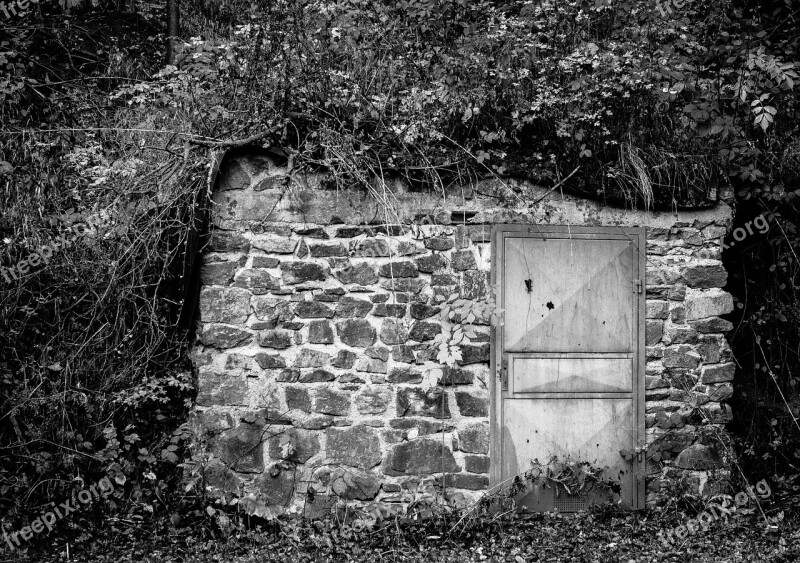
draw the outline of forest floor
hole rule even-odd
[[[255,529],[233,528],[227,535],[201,518],[192,523],[173,526],[167,518],[160,522],[140,523],[119,519],[87,525],[75,524],[84,529],[70,539],[44,537],[25,551],[0,551],[0,561],[45,562],[213,562],[250,563],[260,562],[361,561],[412,562],[463,562],[497,561],[518,563],[543,562],[795,562],[800,561],[800,510],[784,510],[781,522],[768,528],[760,512],[739,513],[712,521],[706,530],[698,530],[668,547],[661,541],[667,532],[689,521],[683,514],[660,512],[620,513],[600,510],[582,514],[504,514],[471,518],[457,525],[457,521],[394,519],[385,520],[370,530],[352,534],[331,520],[313,522],[299,519],[283,519]],[[766,515],[777,516],[782,512],[774,507]]]

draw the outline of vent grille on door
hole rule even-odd
[[[588,509],[588,497],[584,495],[571,494],[567,494],[561,491],[557,491],[554,504],[554,509],[560,512],[576,512],[586,510]]]

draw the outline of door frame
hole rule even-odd
[[[645,428],[645,331],[646,297],[645,293],[646,261],[646,239],[644,227],[507,224],[494,224],[491,233],[491,284],[498,292],[496,300],[498,308],[505,308],[501,274],[504,262],[504,241],[506,234],[550,235],[554,238],[617,240],[631,240],[638,255],[639,296],[636,309],[636,324],[634,350],[637,357],[634,367],[637,371],[633,384],[634,410],[634,435],[638,446],[644,448],[646,439]],[[489,449],[490,463],[490,491],[496,491],[510,484],[502,482],[502,430],[500,426],[502,399],[501,375],[499,368],[502,364],[502,331],[492,325],[490,337],[491,346],[490,357],[489,405],[490,441]],[[632,461],[635,483],[632,509],[643,508],[645,501],[645,463],[643,454],[639,460],[636,456]]]

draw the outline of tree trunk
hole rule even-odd
[[[167,0],[167,53],[166,60],[167,64],[174,64],[176,55],[176,42],[178,41],[179,29],[179,0]]]

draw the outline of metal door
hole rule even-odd
[[[491,475],[493,485],[505,483],[532,468],[532,459],[544,464],[554,455],[560,460],[585,461],[597,467],[610,467],[605,476],[617,479],[621,487],[620,498],[635,509],[644,503],[643,462],[624,459],[619,450],[633,450],[644,443],[644,228],[579,228],[506,225],[495,227],[493,234],[493,282],[499,288],[499,306],[503,308],[504,323],[494,330],[492,405]],[[577,510],[588,506],[592,496],[559,494],[554,487],[534,487],[517,500],[535,510]]]

